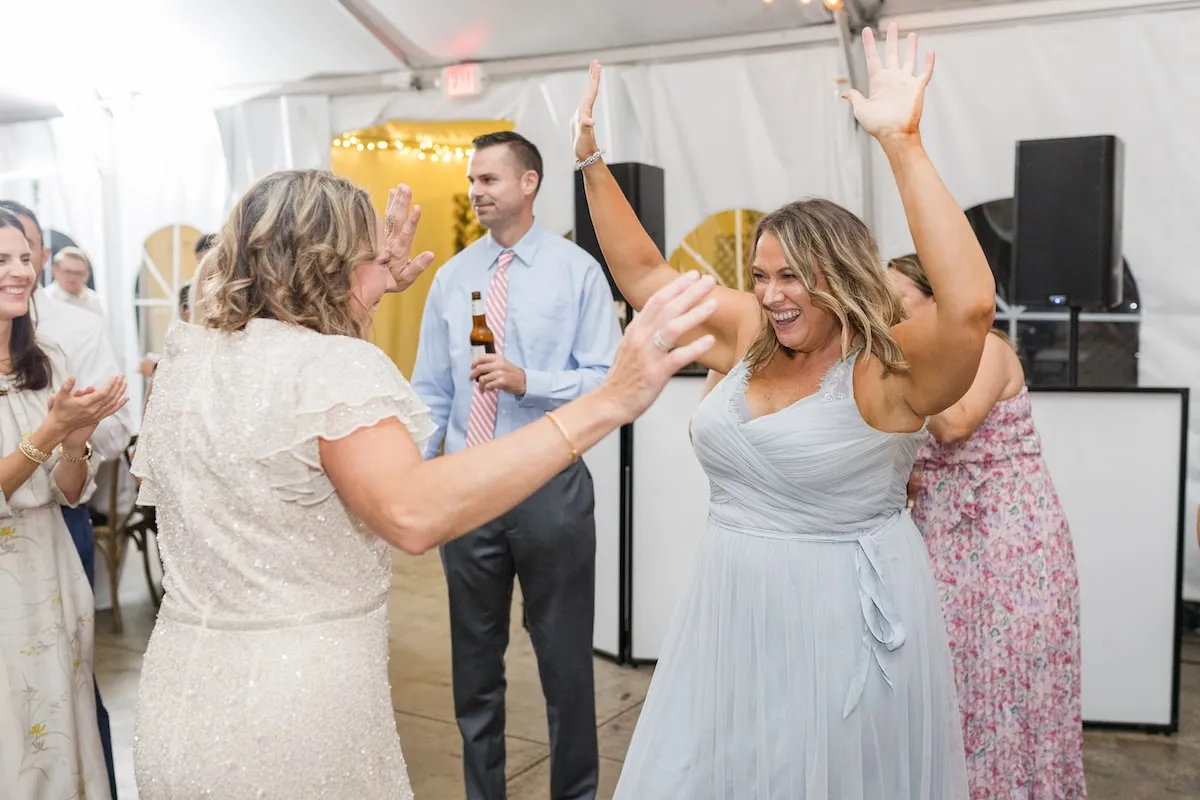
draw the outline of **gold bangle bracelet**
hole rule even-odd
[[[92,456],[92,448],[89,441],[85,445],[85,450],[83,455],[78,457],[67,454],[65,450],[60,443],[58,450],[61,460],[71,464],[86,464]]]
[[[37,464],[44,464],[52,455],[43,451],[34,446],[29,439],[29,437],[25,437],[21,442],[19,446],[19,451],[30,460]]]
[[[560,432],[571,451],[572,463],[574,463],[580,458],[580,453],[577,447],[567,431],[565,427],[553,412],[547,412],[545,416],[551,420]]]

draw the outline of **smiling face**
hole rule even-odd
[[[27,315],[29,308],[29,299],[36,276],[32,259],[32,251],[23,230],[12,227],[0,227],[0,320],[9,321]]]
[[[52,273],[55,281],[68,293],[77,297],[81,295],[87,287],[87,281],[91,272],[86,261],[76,256],[70,255],[60,256],[52,266]]]
[[[489,229],[503,229],[520,219],[522,215],[531,213],[538,182],[537,173],[531,170],[524,169],[509,145],[501,144],[475,150],[468,163],[468,175],[471,203],[480,224]]]
[[[813,352],[828,344],[838,333],[837,320],[832,314],[814,304],[801,276],[788,262],[778,239],[768,230],[760,235],[756,245],[753,271],[755,294],[765,312],[778,340],[784,347],[797,352]],[[823,292],[830,292],[825,276],[816,270],[815,288]]]

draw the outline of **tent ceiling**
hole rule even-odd
[[[409,60],[415,68],[473,60],[490,61],[603,50],[769,32],[832,22],[832,14],[817,0],[600,0],[437,0],[343,0],[351,5],[370,6],[407,40]],[[1022,0],[882,0],[883,14],[897,15],[944,9],[975,7]],[[858,0],[859,7],[879,8],[881,0]]]
[[[5,29],[13,33],[8,63],[22,67],[0,71],[0,123],[54,116],[58,102],[68,98],[156,93],[189,102],[233,102],[313,78],[398,72],[406,66],[376,37],[389,31],[414,68],[428,68],[461,61],[515,59],[777,31],[828,23],[832,17],[819,0],[571,0],[111,0],[19,0],[6,10]],[[895,14],[1023,0],[884,0],[884,13]],[[381,25],[364,25],[347,6],[376,19]]]
[[[46,103],[35,94],[25,93],[14,85],[0,72],[0,124],[4,124],[42,119],[56,116],[58,112],[56,105]]]
[[[129,93],[155,93],[201,102],[207,92],[260,94],[292,82],[323,75],[345,75],[393,70],[399,66],[394,56],[334,0],[25,0],[6,7],[4,23],[11,49],[6,63],[16,68],[0,70],[0,122],[36,115],[72,96],[118,96]]]
[[[382,15],[420,49],[410,55],[417,66],[472,60],[494,60],[616,48],[767,31],[826,22],[832,17],[819,0],[806,5],[792,0],[668,0],[520,0],[520,14],[512,11],[518,4],[479,0],[369,0]]]

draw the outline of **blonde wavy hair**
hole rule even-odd
[[[903,320],[902,306],[882,267],[875,241],[868,228],[858,217],[835,203],[822,199],[807,199],[790,203],[762,217],[756,227],[753,239],[752,263],[761,236],[768,232],[778,240],[789,266],[798,273],[815,306],[833,315],[840,324],[843,358],[858,347],[879,359],[886,373],[905,372],[908,366],[889,329]],[[780,350],[791,356],[795,354],[780,343],[764,312],[763,324],[759,334],[747,350],[747,362],[752,370],[763,368]],[[828,293],[817,288],[817,271],[824,276],[829,288]]]
[[[377,218],[368,194],[345,179],[321,170],[278,171],[257,181],[237,203],[217,237],[217,245],[205,254],[193,283],[193,315],[198,325],[229,332],[243,330],[251,319],[262,318],[298,325],[325,334],[365,337],[370,316],[355,313],[351,305],[351,277],[355,266],[377,257]]]

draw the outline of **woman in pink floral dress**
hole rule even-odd
[[[1086,797],[1082,757],[1078,578],[1070,531],[1041,451],[1021,362],[1006,339],[997,332],[988,339],[976,380],[960,402],[928,421],[931,438],[918,455],[910,488],[913,518],[923,534],[939,586],[953,656],[967,758],[972,800],[1073,800]],[[910,317],[925,313],[935,302],[915,255],[890,262],[888,271]]]

